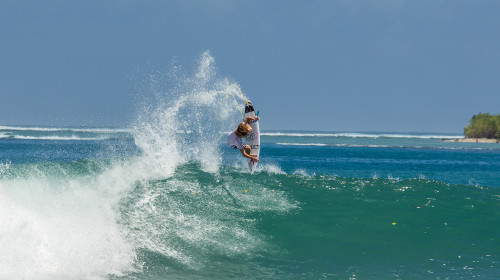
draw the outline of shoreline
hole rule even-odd
[[[441,140],[444,142],[452,142],[471,143],[500,143],[500,139],[496,139],[480,138],[445,138]]]

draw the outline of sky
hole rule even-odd
[[[128,126],[137,107],[135,103],[139,83],[133,74],[150,65],[168,72],[173,60],[187,69],[195,68],[201,54],[208,49],[215,60],[218,75],[235,80],[260,112],[262,128],[269,130],[303,130],[373,132],[415,132],[460,133],[473,115],[483,112],[500,114],[500,0],[430,0],[408,1],[403,0],[273,1],[228,1],[224,0],[142,1],[136,0],[78,1],[56,0],[41,1],[1,0],[0,5],[0,125],[73,126]]]

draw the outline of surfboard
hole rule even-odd
[[[246,138],[246,145],[250,146],[252,155],[259,155],[260,151],[260,140],[259,121],[249,121],[249,125],[252,127],[252,131]],[[245,107],[245,118],[248,116],[256,117],[256,113],[253,105],[249,100]],[[249,165],[250,171],[252,174],[255,170],[258,162],[253,160],[249,159]]]

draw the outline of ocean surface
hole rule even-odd
[[[453,138],[461,135],[410,133],[358,133],[266,130],[266,112],[261,112],[261,161],[253,174],[249,173],[247,163],[240,153],[225,146],[227,134],[241,121],[242,93],[230,79],[218,77],[209,54],[203,54],[196,72],[192,75],[174,67],[170,71],[149,73],[141,89],[133,122],[122,128],[9,126],[0,123],[0,279],[108,279],[113,280],[218,279],[500,279],[500,144],[442,142],[441,138]],[[259,100],[252,100],[255,106],[259,111]]]
[[[261,164],[254,174],[249,173],[245,162],[238,152],[225,147],[225,134],[218,133],[213,147],[188,141],[190,132],[178,132],[175,137],[183,140],[164,145],[131,129],[20,127],[0,126],[0,279],[500,279],[500,144],[446,143],[440,140],[454,135],[416,134],[295,132],[262,132]]]

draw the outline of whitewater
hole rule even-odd
[[[261,111],[261,161],[255,174],[250,174],[245,160],[225,145],[226,132],[231,131],[242,118],[226,92],[231,91],[240,103],[244,104],[233,80],[217,75],[214,57],[207,52],[201,55],[196,69],[190,73],[177,66],[167,71],[145,72],[143,88],[138,96],[135,121],[125,128],[0,126],[0,279],[472,279],[499,279],[500,272],[500,146],[495,144],[444,142],[440,139],[462,137],[456,134],[364,132],[279,131],[265,130],[266,113]]]

